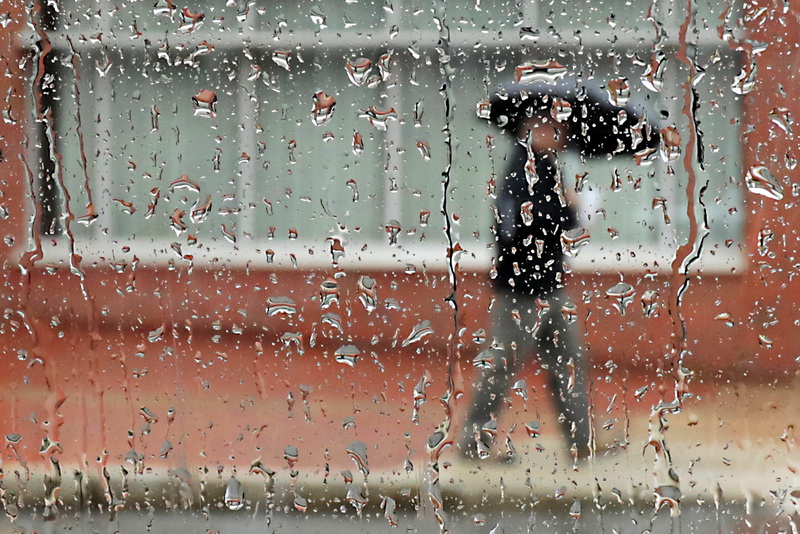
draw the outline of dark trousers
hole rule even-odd
[[[474,388],[468,417],[461,442],[462,452],[471,455],[478,449],[488,450],[492,424],[484,431],[484,426],[498,415],[509,392],[510,383],[521,362],[537,356],[541,365],[547,372],[549,383],[568,448],[577,447],[580,456],[587,455],[590,437],[589,403],[587,387],[587,363],[580,347],[580,332],[578,326],[569,322],[561,308],[569,302],[564,291],[557,291],[543,299],[550,307],[537,306],[537,298],[506,292],[498,292],[493,309],[493,346],[490,350],[494,361],[493,365],[483,370]],[[477,443],[476,439],[483,440],[482,446]]]

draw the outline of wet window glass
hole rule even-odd
[[[795,173],[793,76],[796,9],[787,3],[701,2],[340,0],[311,2],[220,0],[192,4],[155,0],[108,4],[86,0],[33,0],[0,5],[0,38],[3,53],[0,196],[2,333],[0,503],[10,532],[150,529],[381,532],[398,527],[413,532],[788,532],[796,530],[798,487],[793,394],[797,369]]]

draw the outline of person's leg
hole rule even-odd
[[[536,335],[541,362],[548,367],[549,382],[555,399],[559,418],[562,422],[562,430],[569,447],[576,446],[581,457],[588,454],[590,435],[589,404],[587,385],[587,375],[588,365],[581,349],[580,330],[577,324],[569,324],[561,309],[568,300],[564,291],[558,291],[545,298],[550,306],[541,319],[541,323]]]
[[[475,453],[476,446],[480,455],[488,454],[491,438],[492,428],[482,430],[487,423],[492,426],[492,422],[502,409],[504,400],[508,393],[509,383],[519,363],[518,359],[533,352],[535,341],[529,332],[529,325],[535,316],[536,305],[535,298],[515,295],[507,292],[498,292],[492,311],[494,347],[489,350],[493,357],[490,367],[482,370],[474,389],[469,411],[460,444],[463,453],[470,455]]]

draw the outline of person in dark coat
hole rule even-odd
[[[567,150],[577,151],[581,158],[635,156],[636,164],[648,164],[655,157],[660,138],[643,107],[629,103],[626,80],[617,80],[604,86],[580,82],[575,78],[565,78],[557,82],[547,81],[513,85],[478,105],[478,114],[514,136],[519,142],[510,156],[508,166],[497,187],[495,237],[495,260],[492,274],[495,291],[492,313],[493,347],[477,356],[476,365],[484,369],[475,388],[460,446],[462,455],[488,457],[497,431],[497,419],[509,389],[509,383],[522,362],[537,356],[548,377],[563,435],[574,458],[585,458],[590,452],[591,428],[587,382],[588,363],[581,346],[581,334],[564,287],[564,232],[577,227],[576,215],[567,199],[571,195],[561,182],[558,157]]]
[[[507,170],[497,186],[497,220],[495,225],[496,253],[492,276],[496,295],[492,308],[493,328],[493,344],[490,356],[483,352],[477,361],[484,369],[475,387],[464,435],[461,443],[462,455],[487,457],[496,432],[498,416],[509,389],[509,384],[520,364],[536,355],[547,374],[564,435],[573,454],[584,458],[588,452],[590,433],[586,371],[587,365],[581,348],[579,328],[567,319],[569,302],[564,289],[562,233],[577,226],[576,214],[568,203],[559,173],[558,154],[567,146],[567,126],[546,113],[540,112],[519,121],[516,131],[518,143],[510,157]]]

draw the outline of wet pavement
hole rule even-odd
[[[106,491],[98,463],[62,464],[59,520],[46,523],[30,514],[41,513],[45,484],[43,476],[54,469],[35,457],[23,466],[7,454],[2,483],[5,512],[16,508],[17,523],[6,522],[2,532],[63,532],[148,532],[183,531],[202,532],[379,532],[391,530],[380,506],[384,495],[397,500],[399,529],[414,532],[438,532],[430,497],[440,495],[451,532],[490,532],[499,522],[505,532],[537,532],[729,532],[744,533],[792,531],[789,519],[797,516],[800,457],[794,435],[800,398],[784,393],[795,390],[793,383],[776,386],[730,385],[698,392],[680,413],[666,415],[661,439],[662,450],[647,441],[655,418],[643,409],[629,410],[627,418],[611,429],[616,437],[598,445],[596,457],[576,464],[553,429],[552,414],[529,407],[504,414],[509,419],[528,419],[537,414],[551,430],[533,438],[521,431],[511,432],[507,419],[501,420],[502,431],[486,460],[463,460],[452,446],[441,453],[438,489],[431,491],[427,450],[400,439],[372,442],[361,427],[359,437],[370,446],[359,453],[370,457],[367,476],[346,452],[354,443],[348,439],[328,463],[317,462],[317,456],[302,453],[325,451],[334,441],[317,433],[299,443],[300,459],[290,468],[285,458],[271,463],[274,485],[267,491],[268,476],[243,462],[232,468],[219,463],[216,469],[204,469],[209,463],[172,458],[150,463],[143,474],[136,474],[132,462],[108,459],[107,469],[110,492]],[[245,505],[238,513],[224,510],[225,491],[232,474],[241,482]],[[365,499],[362,517],[358,517],[348,498],[347,477],[353,478],[352,487],[362,488]],[[663,510],[653,518],[656,495],[671,495],[680,499],[680,517],[670,518],[669,499],[664,500]],[[506,435],[513,437],[516,454],[512,462],[500,461],[507,452]],[[120,511],[112,522],[105,503],[115,502]],[[270,523],[265,513],[270,492],[274,510]],[[337,404],[329,403],[327,417],[338,419]],[[87,475],[79,483],[73,472],[80,466]],[[423,413],[421,427],[436,421]],[[295,503],[305,503],[306,513],[297,512]],[[281,445],[278,454],[294,450]],[[270,435],[277,442],[284,443],[281,435]],[[94,511],[89,521],[84,510]],[[84,511],[74,520],[75,509]]]
[[[687,504],[675,518],[666,509],[655,515],[650,507],[608,507],[601,511],[590,504],[579,516],[570,513],[571,503],[529,505],[521,510],[490,510],[467,507],[447,514],[447,527],[451,533],[527,533],[531,532],[568,533],[650,534],[703,533],[709,534],[778,532],[791,527],[791,519],[785,515],[776,515],[776,509],[768,507],[748,512],[742,503],[722,503]],[[77,516],[67,514],[55,521],[43,522],[40,518],[20,517],[14,525],[7,523],[0,530],[3,534],[17,528],[19,532],[77,532],[88,533],[133,532],[152,533],[199,532],[209,533],[320,532],[338,534],[407,532],[436,534],[441,530],[430,510],[398,514],[396,528],[391,525],[381,510],[364,511],[360,517],[348,505],[343,504],[313,513],[301,513],[291,509],[277,510],[267,515],[263,509],[236,512],[214,511],[205,516],[198,511],[152,512],[145,511],[120,513],[111,521],[107,513]]]

